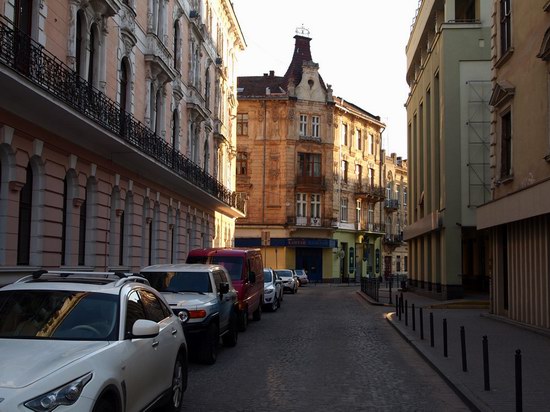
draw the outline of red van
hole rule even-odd
[[[216,264],[221,265],[226,268],[232,279],[233,287],[238,291],[239,321],[239,330],[242,331],[246,330],[250,316],[255,320],[260,320],[262,308],[264,286],[263,277],[263,260],[259,249],[239,248],[208,248],[204,249],[195,249],[190,251],[187,258],[186,263]]]

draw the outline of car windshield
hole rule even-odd
[[[232,280],[241,280],[242,269],[243,263],[243,258],[238,256],[228,256],[214,255],[212,256],[188,256],[187,263],[215,264],[223,266],[229,273]]]
[[[268,283],[272,282],[272,272],[270,271],[263,271],[264,277],[264,283]]]
[[[64,339],[71,340],[113,340],[117,338],[119,311],[118,295],[73,291],[29,290],[23,291],[6,291],[0,292],[0,338]]]
[[[161,292],[173,292],[171,293],[187,292],[208,293],[212,292],[212,288],[210,280],[209,273],[205,271],[173,272],[143,272],[141,273],[149,282],[151,286]]]
[[[277,274],[282,277],[292,277],[292,272],[288,270],[283,270],[285,271],[276,271]]]

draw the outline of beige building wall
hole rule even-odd
[[[490,46],[491,6],[488,0],[467,1],[457,0],[425,0],[420,3],[407,47],[407,81],[410,87],[410,94],[406,103],[408,122],[408,149],[409,223],[403,234],[409,245],[411,286],[419,292],[445,299],[462,297],[465,287],[483,291],[488,285],[483,257],[485,241],[475,228],[475,209],[489,199],[489,148]]]
[[[489,263],[492,279],[491,309],[493,313],[528,325],[545,329],[550,328],[550,265],[548,256],[550,240],[550,143],[549,112],[550,47],[548,31],[550,27],[550,9],[547,1],[539,0],[531,2],[493,2],[492,51],[493,92],[491,98],[492,111],[491,148],[491,168],[492,172],[491,201],[479,209],[477,215],[477,226],[488,231],[490,248]],[[506,6],[504,13],[500,3]]]
[[[246,46],[230,1],[95,1],[47,2],[34,0],[21,3],[21,16],[15,11],[13,1],[0,1],[0,22],[4,34],[17,29],[32,40],[19,49],[16,61],[0,60],[0,82],[5,85],[0,98],[0,284],[35,269],[57,267],[100,270],[111,269],[136,271],[146,264],[185,260],[188,249],[209,246],[229,246],[233,245],[235,217],[244,216],[245,202],[235,195],[236,109],[236,67],[238,54]],[[38,44],[44,47],[42,60],[23,59],[26,50],[37,49]],[[1,42],[5,52],[11,51],[9,42]]]

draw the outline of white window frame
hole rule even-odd
[[[340,218],[341,222],[348,222],[348,201],[347,197],[342,197],[340,201]]]
[[[311,125],[312,133],[312,137],[317,138],[321,137],[320,136],[320,117],[318,116],[312,116]]]
[[[307,134],[307,130],[308,116],[303,114],[300,114],[299,131],[299,135],[302,136],[306,136]]]
[[[321,216],[321,195],[319,194],[314,193],[310,195],[310,217],[313,218],[320,218]]]

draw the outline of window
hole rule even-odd
[[[392,194],[391,183],[388,183],[386,187],[386,197],[388,200],[392,199]]]
[[[84,197],[84,201],[80,207],[79,221],[78,256],[78,265],[84,265],[85,263],[86,242],[87,216],[87,210],[89,197],[88,194],[88,187],[86,187]]]
[[[344,123],[342,124],[341,135],[341,145],[343,146],[347,146],[348,142],[347,140],[348,130],[348,125]]]
[[[500,172],[501,178],[511,176],[512,172],[512,167],[511,163],[512,157],[512,132],[511,115],[511,111],[509,111],[501,117],[501,168]]]
[[[407,188],[403,188],[403,206],[406,206],[407,204]]]
[[[374,206],[373,204],[369,204],[368,206],[367,217],[367,224],[368,222],[371,226],[374,222]]]
[[[362,136],[361,131],[360,129],[356,129],[356,147],[358,150],[362,150]]]
[[[369,168],[368,171],[368,184],[372,187],[374,187],[375,179],[375,172],[373,168]]]
[[[321,154],[305,153],[299,153],[298,156],[299,165],[298,166],[298,175],[304,177],[321,177]]]
[[[320,117],[318,116],[312,116],[312,137],[317,138],[321,137],[320,136]]]
[[[359,225],[361,222],[361,199],[357,199],[356,202],[356,221]]]
[[[511,46],[511,0],[500,0],[500,34],[501,56],[510,50]]]
[[[26,181],[19,194],[19,210],[18,233],[17,258],[17,265],[29,265],[30,261],[31,224],[32,220],[33,192],[33,171],[31,166],[29,163],[26,170]]]
[[[368,137],[369,143],[369,149],[368,154],[374,155],[375,153],[375,141],[374,136],[373,134],[369,134],[369,139]]]
[[[321,195],[319,194],[311,194],[310,203],[310,217],[313,218],[320,218],[321,216]]]
[[[306,217],[307,198],[307,194],[305,193],[297,193],[296,196],[296,213],[297,217]]]
[[[356,164],[355,167],[355,171],[357,182],[358,185],[360,186],[362,182],[362,166],[358,164]]]
[[[306,136],[307,134],[307,115],[300,115],[299,131],[299,135],[302,136]]]
[[[340,218],[342,222],[347,222],[348,220],[348,200],[346,197],[342,197],[340,203]]]
[[[238,113],[237,116],[237,135],[248,135],[248,113]]]
[[[402,256],[398,255],[396,257],[396,272],[401,272],[401,257]]]
[[[403,268],[404,272],[407,272],[408,271],[407,266],[408,268],[408,256],[404,256],[404,261]]]
[[[174,108],[172,116],[172,142],[171,142],[173,150],[178,151],[179,147],[179,117],[178,110]]]
[[[205,95],[204,93],[205,99],[205,104],[206,108],[209,108],[210,104],[210,69],[208,68],[205,73]]]
[[[348,163],[345,159],[341,162],[341,166],[342,180],[347,183],[348,181]]]
[[[179,19],[174,22],[174,38],[173,51],[174,59],[173,64],[174,62],[174,68],[178,71],[179,71],[180,65],[180,59],[179,44],[181,40],[180,37],[181,37],[180,30],[180,21]]]
[[[238,152],[237,155],[237,175],[243,175],[243,176],[248,174],[248,156],[246,152]]]

